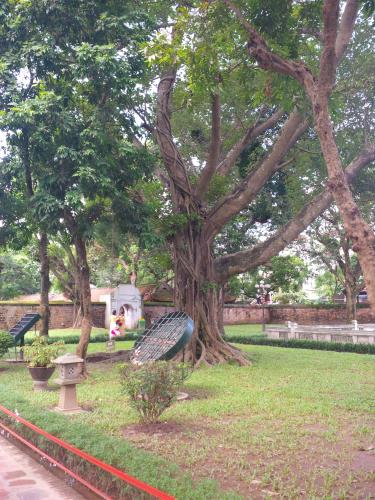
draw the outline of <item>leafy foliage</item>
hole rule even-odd
[[[39,264],[24,254],[4,253],[0,255],[0,300],[7,300],[25,294],[31,294],[37,292],[39,289]]]
[[[138,413],[142,422],[147,423],[153,423],[157,422],[162,413],[176,400],[178,390],[189,375],[191,370],[187,365],[161,361],[142,364],[140,366],[128,364],[123,367],[121,371],[121,381],[124,392],[129,396],[131,404]]]
[[[55,342],[51,344],[48,343],[48,339],[44,336],[37,336],[31,345],[27,345],[23,347],[25,359],[29,362],[29,367],[46,367],[51,365],[52,360],[58,356],[62,351],[65,342]]]
[[[255,298],[259,293],[263,293],[263,285],[269,285],[267,289],[290,297],[291,301],[295,301],[297,297],[301,300],[302,296],[300,290],[304,281],[308,275],[308,267],[301,258],[297,256],[290,255],[288,256],[279,256],[272,258],[269,264],[260,267],[255,271],[251,273],[245,273],[230,283],[231,289],[241,293],[246,298]]]
[[[2,331],[0,331],[0,357],[7,353],[9,348],[11,348],[14,344],[13,338],[12,337],[9,333]]]

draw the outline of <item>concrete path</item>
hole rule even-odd
[[[51,473],[39,463],[21,451],[3,437],[0,436],[0,500],[80,500],[84,498],[73,490],[65,483]]]

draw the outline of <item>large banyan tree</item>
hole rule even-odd
[[[317,139],[313,131],[313,112],[305,92],[292,80],[285,77],[285,73],[295,76],[305,66],[290,64],[292,69],[277,74],[277,55],[272,58],[274,73],[268,72],[267,59],[272,52],[261,38],[256,38],[254,25],[277,51],[295,59],[304,57],[315,67],[319,67],[322,13],[318,2],[309,2],[303,7],[282,1],[262,3],[262,12],[251,2],[242,2],[253,24],[247,22],[238,8],[228,2],[206,2],[194,9],[179,8],[171,31],[164,30],[150,49],[151,58],[158,59],[160,78],[157,93],[156,120],[154,129],[167,175],[167,183],[170,195],[170,237],[175,269],[175,305],[195,319],[195,330],[185,358],[196,364],[204,362],[211,364],[233,359],[242,365],[248,362],[245,356],[222,338],[222,288],[232,276],[251,270],[265,263],[297,238],[313,220],[331,205],[336,192],[331,180],[325,184],[314,170],[314,163],[305,166],[299,156],[303,146]],[[264,189],[281,173],[290,179],[299,178],[300,196],[308,203],[293,212],[293,216],[266,239],[234,253],[214,256],[215,240],[237,216],[255,205]],[[349,158],[342,178],[347,185],[363,167],[375,159],[374,147],[367,144]],[[339,34],[341,41],[339,57],[343,57],[348,41],[345,12]],[[276,208],[279,200],[275,198],[269,202]],[[345,109],[345,97],[338,104]],[[327,49],[322,56],[327,58]]]

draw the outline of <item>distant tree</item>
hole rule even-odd
[[[310,257],[319,267],[332,275],[336,284],[335,289],[339,288],[339,292],[344,292],[346,299],[347,320],[350,321],[356,319],[356,300],[358,293],[364,286],[362,270],[358,260],[352,248],[352,242],[347,236],[337,210],[333,207],[321,216],[307,231],[308,237],[304,249]]]
[[[308,267],[300,257],[291,255],[286,256],[281,256],[273,257],[266,265],[258,267],[255,271],[246,273],[237,277],[237,281],[241,293],[248,298],[254,298],[266,290],[263,285],[268,285],[267,290],[274,293],[297,296],[299,293],[302,297],[302,286],[309,273]]]
[[[36,293],[39,289],[39,264],[24,254],[17,254],[13,253],[4,253],[0,254],[0,300],[8,300],[21,295]]]
[[[342,293],[343,288],[341,283],[338,279],[339,272],[334,274],[329,271],[323,271],[317,275],[315,280],[316,288],[320,295],[320,299],[328,300],[333,301],[334,295]]]

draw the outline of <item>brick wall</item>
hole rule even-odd
[[[303,324],[324,324],[346,322],[345,307],[341,306],[318,308],[300,305],[274,305],[270,306],[248,305],[234,305],[224,306],[224,324],[263,323],[263,316],[266,323],[283,323],[288,320]],[[35,304],[0,303],[0,330],[9,330],[26,312],[38,312],[39,306]],[[51,304],[51,312],[50,329],[73,327],[74,314],[73,305],[69,303],[62,304]],[[174,310],[173,305],[145,304],[144,309],[145,318],[149,321]],[[93,303],[93,322],[95,327],[104,327],[106,303]],[[357,318],[360,323],[375,323],[375,317],[369,307],[360,307],[357,311]]]
[[[319,308],[300,305],[294,305],[287,306],[275,305],[269,307],[270,311],[270,323],[283,323],[286,321],[293,321],[299,324],[324,324],[346,322],[346,313],[345,306],[335,306],[328,308]],[[371,311],[370,307],[366,305],[367,306],[362,306],[357,309],[357,320],[361,323],[371,323],[375,322],[375,315]]]
[[[0,330],[8,330],[13,326],[21,319],[23,315],[29,312],[38,312],[39,308],[38,304],[11,303],[0,303]],[[51,304],[50,307],[51,311],[50,326],[51,329],[65,328],[69,328],[73,327],[74,315],[74,309],[72,304],[68,303],[64,304]],[[106,305],[103,303],[93,303],[93,325],[99,327],[103,327],[105,319],[105,309]],[[39,327],[39,323],[37,323],[37,330]]]
[[[270,322],[270,311],[268,307],[241,305],[228,305],[224,307],[224,324],[235,324],[258,323],[262,323],[263,314],[266,323]],[[144,313],[147,323],[164,314],[174,311],[174,307],[170,305],[165,305],[153,304],[151,305],[146,303],[144,306]]]
[[[271,309],[266,306],[264,307],[257,305],[253,306],[243,305],[226,305],[224,308],[224,317],[223,315],[224,324],[235,324],[258,323],[267,323],[271,322],[271,317],[270,315]]]
[[[175,311],[175,310],[174,306],[168,305],[150,305],[146,303],[144,306],[144,317],[146,321],[146,325],[149,326],[150,323],[155,319],[161,316],[162,315]]]
[[[257,323],[283,323],[286,321],[292,321],[301,324],[318,324],[340,323],[346,321],[346,313],[345,306],[336,306],[319,308],[300,305],[274,305],[270,306],[252,305],[240,305],[234,304],[224,306],[224,324],[244,324],[248,323],[252,324]],[[149,305],[146,304],[144,308],[146,319],[153,319],[161,315],[174,310],[173,306]],[[361,306],[357,311],[357,318],[360,323],[364,323],[375,322],[375,317],[368,306]]]

